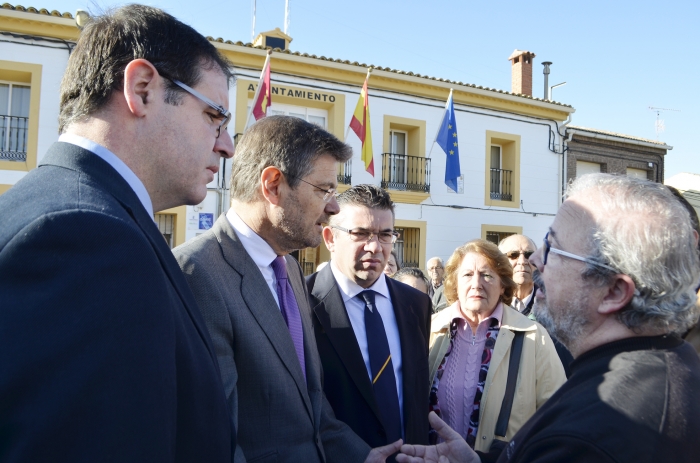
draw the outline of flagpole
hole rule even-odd
[[[350,124],[349,124],[346,130],[345,136],[344,138],[344,142],[347,142],[347,139],[349,134],[350,128]],[[368,68],[368,69],[366,77],[366,81],[368,82],[372,68]],[[360,98],[362,97],[360,93]],[[363,81],[363,85],[364,87],[364,83]],[[367,91],[368,93],[368,88]]]
[[[430,152],[429,150],[428,158],[430,158],[433,149],[440,131],[440,129],[444,120],[444,119],[447,115],[447,110],[449,103],[449,102],[452,97],[453,93],[453,89],[450,89],[450,93],[445,107],[445,112],[443,116],[443,118],[437,128],[433,143],[431,145]]]
[[[261,72],[261,76],[253,99],[253,105],[252,103],[246,119],[246,123],[243,130],[245,131],[247,127],[254,108],[254,106],[257,100],[262,87],[262,81],[264,77],[264,73],[267,66],[269,66],[270,57],[273,49],[268,49],[267,52],[266,59]]]

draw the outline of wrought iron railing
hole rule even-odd
[[[405,191],[423,192],[427,193],[430,192],[430,159],[422,157],[396,154],[392,153],[382,153],[382,177],[381,188]]]
[[[495,169],[491,168],[490,171],[490,198],[492,199],[506,201],[512,201],[512,170]]]
[[[351,159],[344,163],[339,165],[338,169],[337,182],[340,184],[351,185],[352,161]]]
[[[26,161],[27,144],[28,117],[23,117],[4,115],[0,115],[0,159],[19,161]]]

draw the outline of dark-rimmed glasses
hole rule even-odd
[[[534,251],[511,251],[506,253],[507,258],[512,260],[516,260],[519,259],[520,255],[524,256],[526,260],[530,258]]]
[[[187,85],[175,79],[167,78],[180,87],[212,108],[217,111],[217,112],[222,119],[217,129],[217,134],[216,138],[219,138],[222,130],[226,130],[231,118],[231,113],[223,107],[217,104],[213,101]]]
[[[323,188],[304,180],[301,178],[285,173],[283,174],[289,177],[294,178],[315,188],[326,193],[323,197],[324,202],[328,203],[331,199],[337,195],[337,190],[334,188],[327,189]]]
[[[376,236],[379,242],[383,244],[394,244],[398,238],[399,233],[395,231],[389,231],[373,232],[362,229],[352,230],[341,227],[340,226],[330,225],[330,227],[347,233],[352,241],[366,243],[371,242],[374,237]]]
[[[549,243],[548,238],[549,232],[545,235],[544,242],[543,265],[546,265],[549,253],[552,252],[556,254],[583,262],[600,267],[607,269],[615,273],[619,273],[617,270],[607,265],[598,262],[589,258],[584,257],[571,253],[552,247]]]

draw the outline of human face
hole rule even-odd
[[[444,276],[444,267],[439,260],[435,259],[431,259],[428,263],[428,273],[431,280],[432,286],[436,287],[442,284]]]
[[[428,295],[428,288],[424,280],[411,275],[404,275],[400,281]]]
[[[392,243],[381,243],[375,235],[380,232],[390,232],[394,230],[394,217],[391,210],[385,210],[371,209],[363,206],[345,205],[338,217],[337,225],[352,230],[362,229],[375,233],[370,241],[353,241],[348,233],[328,227],[324,230],[324,237],[326,245],[332,254],[332,260],[338,269],[348,278],[364,288],[370,287],[381,275],[391,254]]]
[[[153,146],[149,147],[155,164],[153,174],[155,187],[149,193],[156,211],[183,204],[199,204],[206,196],[208,183],[212,182],[219,169],[220,158],[232,158],[234,150],[230,135],[225,130],[218,136],[217,129],[221,123],[220,114],[209,105],[193,95],[183,91],[180,105],[173,105],[162,102],[153,124]],[[216,69],[200,71],[202,75],[199,83],[193,89],[222,107],[228,107],[228,82],[223,73]],[[169,83],[166,78],[161,77],[161,88],[163,92]],[[164,100],[164,95],[160,95],[160,100]]]
[[[465,255],[457,271],[457,293],[462,313],[470,320],[481,319],[490,315],[495,309],[504,290],[500,277],[489,264],[485,257],[478,253],[470,252]]]
[[[542,264],[544,247],[540,247],[530,259],[531,263],[535,268],[533,272],[533,281],[538,286],[533,309],[534,317],[546,328],[549,333],[569,349],[573,354],[577,356],[577,347],[585,338],[595,323],[594,315],[596,302],[600,296],[600,289],[585,281],[581,275],[585,267],[585,263],[550,252],[546,265]],[[584,204],[588,203],[587,195],[578,195],[565,201],[561,207],[550,229],[548,237],[550,243],[553,247],[582,256],[590,255],[585,244],[589,242],[594,223]]]
[[[526,254],[527,253],[533,254],[537,249],[526,236],[520,235],[513,235],[505,240],[500,247],[501,251],[507,256],[513,268],[513,279],[518,286],[524,286],[528,287],[532,285],[532,267]]]
[[[312,171],[298,183],[295,189],[286,188],[281,205],[279,221],[276,225],[280,230],[277,246],[288,252],[309,247],[316,247],[321,243],[323,227],[328,221],[330,216],[339,213],[339,207],[334,196],[327,201],[323,198],[326,194],[325,190],[335,189],[337,185],[337,161],[329,155],[322,155],[316,159]]]
[[[387,261],[386,265],[383,271],[386,275],[390,277],[396,273],[398,268],[397,265],[396,261],[393,255],[394,254],[390,254]]]

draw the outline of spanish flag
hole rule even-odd
[[[265,63],[262,70],[260,79],[256,93],[253,102],[252,113],[256,121],[266,116],[267,109],[271,106],[271,94],[270,71],[270,52],[268,52]]]
[[[362,158],[367,172],[374,176],[374,169],[370,120],[368,96],[368,81],[370,72],[369,69],[357,105],[350,123],[350,127],[360,139],[362,143]]]

